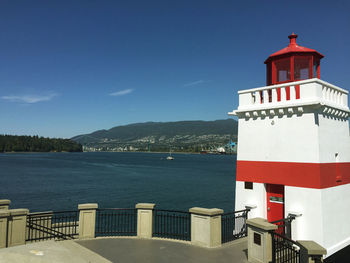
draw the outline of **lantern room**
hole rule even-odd
[[[272,85],[314,78],[320,78],[320,61],[324,56],[315,50],[300,46],[296,42],[297,35],[293,33],[287,37],[291,40],[290,41],[289,45],[285,48],[272,54],[266,59],[265,63],[267,67],[267,85]]]

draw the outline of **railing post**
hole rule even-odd
[[[26,231],[27,215],[30,211],[27,209],[11,209],[6,211],[10,212],[8,224],[7,245],[8,247],[25,244],[26,235]]]
[[[191,214],[191,244],[205,247],[209,247],[209,248],[221,246],[222,240],[222,235],[221,216],[224,210],[215,208],[210,209],[204,208],[194,207],[189,209],[189,211]]]
[[[248,234],[248,225],[246,223],[248,219],[248,213],[249,213],[251,209],[250,208],[246,208],[245,217],[245,232],[247,236]]]
[[[300,244],[300,250],[302,254],[301,257],[301,262],[299,263],[319,263],[323,262],[323,255],[327,255],[327,250],[314,241],[298,241],[300,240],[296,241]]]
[[[252,219],[248,219],[246,224],[248,225],[248,261],[250,262],[269,263],[272,259],[272,236],[270,232],[276,230],[277,226],[268,222],[266,219],[260,218],[254,218]]]
[[[275,234],[274,231],[276,230],[273,230],[269,231],[269,232],[271,236],[271,247],[272,251],[270,252],[272,252],[271,256],[272,258],[271,263],[276,263],[276,236],[273,234]]]
[[[286,230],[285,228],[286,234],[286,236],[290,238],[291,240],[292,238],[292,221],[295,220],[296,216],[293,214],[289,214],[286,220],[285,221]]]
[[[8,225],[8,219],[10,215],[10,211],[0,210],[0,248],[4,248],[7,247],[7,243]]]
[[[97,207],[98,209],[98,204],[96,203],[88,203],[86,204],[79,204],[78,206],[79,212],[80,210],[79,217],[79,239],[95,238],[95,235],[96,213],[96,211]]]
[[[137,210],[137,237],[140,238],[152,238],[153,230],[153,210],[155,206],[155,204],[151,203],[139,203],[135,206]]]
[[[11,202],[11,201],[7,199],[3,199],[1,200],[0,201],[0,211],[3,210],[8,210],[9,206]]]

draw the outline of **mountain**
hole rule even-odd
[[[144,151],[150,149],[154,151],[169,151],[170,146],[175,151],[196,151],[204,149],[209,150],[214,147],[222,146],[228,143],[231,139],[236,142],[238,125],[236,120],[230,119],[225,120],[207,121],[190,121],[168,122],[154,122],[138,123],[122,126],[114,127],[108,130],[99,130],[89,134],[79,135],[72,138],[71,139],[83,145],[87,148],[103,150],[139,150]]]

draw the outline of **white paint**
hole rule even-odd
[[[323,245],[327,250],[327,256],[328,256],[350,244],[350,184],[327,188],[321,190],[322,194],[322,210],[324,229],[323,227],[324,236],[325,236]]]
[[[323,189],[315,189],[296,187],[285,186],[285,216],[291,212],[301,214],[292,223],[292,239],[297,240],[312,240],[318,243],[322,246],[327,249],[327,257],[350,244],[350,226],[349,222],[350,216],[350,194],[350,184]],[[266,205],[266,189],[264,184],[258,183],[253,183],[253,190],[248,189],[244,189],[244,182],[237,181],[236,184],[236,206],[235,210],[240,210],[245,208],[245,204],[255,204],[257,207],[249,212],[249,218],[254,218],[258,217],[267,218]]]
[[[326,163],[335,162],[334,155],[337,151],[340,157],[339,162],[350,162],[350,150],[349,123],[347,117],[349,110],[347,100],[348,92],[329,83],[316,79],[311,79],[243,91],[239,91],[240,104],[236,113],[239,118],[237,160],[262,161],[287,162],[320,163]],[[282,100],[278,103],[276,88],[294,87],[299,83],[300,87],[300,99]],[[268,89],[272,89],[272,103],[264,99],[264,103],[260,103],[260,92],[266,95]]]
[[[276,162],[331,163],[350,162],[350,148],[348,92],[329,83],[316,79],[307,80],[247,90],[239,91],[239,110],[232,112],[239,117],[237,160]],[[327,257],[350,244],[350,184],[323,189],[315,189],[285,186],[285,216],[290,212],[302,214],[293,221],[292,230],[292,238],[296,240],[313,240],[327,249]],[[266,218],[266,189],[264,183],[253,183],[253,190],[244,188],[244,182],[236,181],[236,210],[244,209],[246,204],[258,206],[250,212],[249,218],[260,217]],[[295,85],[300,85],[300,99],[296,99],[296,92],[292,90],[290,100],[286,101],[286,86],[294,90]],[[277,88],[281,88],[281,101],[277,101]],[[272,97],[270,102],[268,98],[268,90],[271,90]],[[261,103],[261,94],[263,94],[263,103]]]
[[[315,78],[306,80],[285,83],[283,84],[267,86],[258,88],[239,91],[239,104],[238,111],[248,110],[251,108],[268,107],[270,108],[274,106],[289,103],[308,103],[316,101],[336,106],[340,109],[343,108],[349,112],[347,99],[348,97],[348,91],[340,88],[327,82]],[[296,99],[295,85],[300,85],[300,99]],[[287,101],[286,94],[286,87],[290,87],[290,100]],[[269,102],[267,96],[268,90],[272,90],[272,102]],[[281,89],[281,101],[277,102],[277,89]],[[263,104],[260,103],[261,92],[263,96]]]
[[[266,207],[266,189],[264,184],[260,183],[253,183],[253,189],[245,189],[244,182],[238,181],[236,183],[235,210],[236,211],[246,209],[245,205],[250,206],[255,205],[256,207],[249,212],[248,215],[249,218],[261,217],[266,218],[267,214]]]
[[[321,163],[336,162],[335,154],[338,153],[338,162],[350,162],[350,149],[349,124],[348,120],[339,119],[333,116],[319,114],[319,129],[318,127],[319,145],[320,149],[319,151],[320,155],[319,158]]]
[[[321,194],[321,189],[314,189],[295,187],[285,186],[285,214],[288,214],[289,211],[295,211],[300,213],[303,215],[301,217],[297,217],[293,223],[292,228],[292,239],[297,240],[312,240],[322,245],[324,242],[322,213]]]
[[[302,217],[297,217],[292,226],[292,238],[296,240],[313,240],[327,249],[327,257],[350,244],[350,209],[350,184],[323,189],[313,189],[285,186],[285,212],[292,211],[297,211],[301,213]]]
[[[319,150],[318,127],[315,123],[313,113],[305,113],[301,116],[294,115],[290,116],[278,116],[252,119],[240,118],[238,125],[238,141],[237,160],[260,161],[300,162],[319,162]]]

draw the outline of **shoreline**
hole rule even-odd
[[[93,151],[83,152],[85,151],[77,152],[70,152],[66,151],[58,152],[33,152],[23,151],[20,151],[16,152],[0,152],[0,154],[33,154],[52,153],[68,153],[72,154],[79,153],[138,153],[157,154],[168,154],[169,156],[169,152],[158,152],[138,151]],[[170,154],[196,154],[200,155],[202,153],[196,152],[173,152]],[[213,153],[206,153],[201,155],[236,155],[236,153],[219,154]]]

